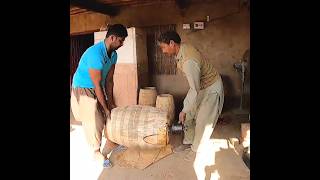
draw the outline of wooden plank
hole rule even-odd
[[[74,36],[79,35],[89,34],[100,31],[100,29],[96,29],[92,30],[79,32],[70,33],[70,36]]]

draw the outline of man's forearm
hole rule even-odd
[[[95,91],[97,98],[99,102],[102,106],[104,109],[108,109],[107,106],[105,97],[102,89],[101,86],[97,86],[95,89]]]
[[[197,95],[198,94],[196,90],[192,89],[189,89],[188,93],[184,100],[184,106],[182,110],[182,111],[186,113],[190,111],[196,103]]]
[[[114,83],[112,82],[108,82],[107,85],[107,92],[106,92],[108,97],[108,101],[110,105],[116,105],[114,104],[113,93],[113,89]]]
[[[189,60],[183,65],[183,69],[186,75],[189,85],[190,88],[186,97],[184,101],[184,107],[182,111],[186,113],[188,112],[195,106],[196,102],[197,96],[200,90],[200,68],[198,64],[194,61],[193,60]]]

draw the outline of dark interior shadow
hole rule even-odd
[[[223,113],[232,109],[237,108],[239,107],[240,99],[240,97],[238,96],[236,96],[236,90],[233,82],[231,78],[227,75],[221,74],[221,78],[223,83],[224,89],[224,104],[222,112]]]

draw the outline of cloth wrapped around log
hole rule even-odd
[[[168,112],[159,108],[149,106],[135,105],[120,107],[114,108],[111,112],[111,119],[107,120],[106,130],[108,138],[112,141],[119,144],[129,147],[138,147],[142,149],[160,148],[164,147],[168,144],[169,140],[168,131],[168,122],[169,117]]]

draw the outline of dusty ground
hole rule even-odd
[[[93,160],[86,144],[81,126],[73,124],[72,127],[74,128],[70,133],[70,178],[77,180],[83,179],[116,180],[185,180],[208,179],[231,180],[245,180],[250,179],[250,171],[245,165],[241,158],[241,146],[236,146],[236,148],[227,140],[230,138],[239,138],[240,134],[240,126],[241,120],[234,116],[230,116],[230,123],[223,125],[217,125],[212,137],[213,144],[212,146],[208,145],[208,151],[204,153],[194,154],[191,153],[191,161],[186,161],[184,157],[190,157],[190,151],[186,151],[181,153],[176,154],[174,153],[166,157],[144,169],[124,168],[119,166],[117,162],[113,162],[114,166],[110,169],[104,169]],[[170,143],[174,146],[180,145],[181,139],[181,134],[176,134],[171,136]],[[113,156],[112,153],[110,159],[113,160]]]

